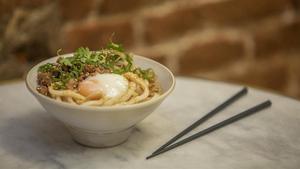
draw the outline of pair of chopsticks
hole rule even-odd
[[[226,126],[241,119],[246,117],[255,113],[271,106],[271,101],[269,100],[265,101],[246,110],[240,113],[225,120],[207,128],[199,132],[176,143],[173,143],[177,140],[198,126],[212,117],[216,114],[236,101],[243,96],[247,94],[248,90],[245,86],[244,88],[235,94],[227,100],[221,104],[201,118],[188,127],[171,139],[166,143],[153,152],[150,156],[146,157],[146,159],[149,159],[163,153],[189,142],[216,130]]]

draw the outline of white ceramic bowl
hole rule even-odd
[[[126,141],[135,125],[155,110],[170,93],[174,89],[175,83],[175,79],[171,71],[167,68],[159,63],[147,58],[135,55],[134,54],[133,59],[136,65],[143,68],[152,68],[155,72],[162,88],[163,94],[157,98],[141,103],[130,105],[115,106],[97,107],[74,105],[67,103],[54,100],[41,94],[36,91],[37,83],[37,68],[43,64],[56,61],[57,57],[50,58],[34,66],[28,73],[26,77],[26,85],[29,90],[46,110],[52,114],[66,125],[75,141],[88,146],[97,147],[107,147],[117,145]],[[64,57],[72,56],[72,54],[61,55]]]

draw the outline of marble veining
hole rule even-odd
[[[257,90],[250,89],[249,94],[189,134],[189,135],[224,119],[267,99],[271,99],[273,103],[272,107],[194,141],[171,151],[149,160],[145,160],[146,156],[173,136],[241,88],[240,86],[217,82],[188,78],[179,77],[174,91],[157,110],[138,125],[127,142],[116,147],[101,149],[88,148],[74,142],[64,125],[56,120],[42,108],[26,89],[23,82],[7,84],[0,87],[0,169],[63,169],[67,168],[78,169],[91,169],[108,168],[125,169],[160,168],[165,169],[200,168],[204,169],[209,168],[235,169],[246,168],[267,168],[278,169],[285,168],[296,169],[300,167],[300,102],[286,97]]]

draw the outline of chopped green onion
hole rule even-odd
[[[147,80],[152,81],[155,75],[152,69],[146,69],[144,70],[140,68],[133,68],[133,62],[132,55],[125,53],[123,48],[121,44],[110,42],[105,49],[102,49],[98,51],[91,51],[86,47],[81,47],[76,50],[72,57],[59,57],[56,63],[48,63],[43,65],[38,68],[38,72],[46,72],[51,74],[52,85],[53,85],[55,89],[66,89],[66,85],[70,79],[79,79],[82,75],[86,74],[85,69],[85,65],[93,65],[92,68],[99,68],[102,70],[108,70],[108,72],[119,74],[123,74],[127,72],[134,72],[140,77]],[[57,53],[59,53],[60,49]]]

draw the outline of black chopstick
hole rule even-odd
[[[153,152],[152,154],[154,154],[160,151],[180,138],[192,130],[197,127],[201,124],[206,121],[213,116],[225,108],[230,105],[235,101],[237,100],[242,96],[246,94],[248,90],[247,89],[245,86],[243,89],[242,89],[238,92],[232,96],[224,102],[212,110],[204,116],[185,129],[181,132],[172,138],[166,143]]]
[[[168,151],[193,140],[209,133],[213,131],[221,128],[228,125],[241,119],[271,106],[271,102],[272,101],[268,100],[264,102],[259,104],[240,113],[236,115],[221,122],[214,125],[195,134],[169,146],[156,153],[149,155],[151,156],[146,157],[146,159],[149,159],[153,157]]]

